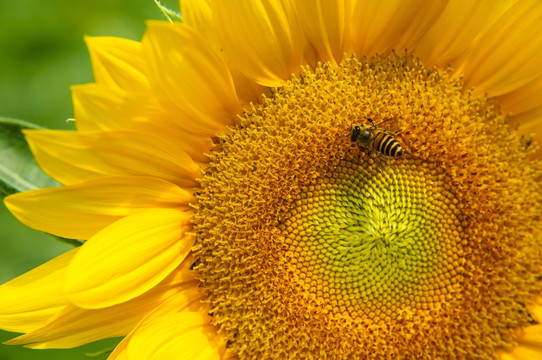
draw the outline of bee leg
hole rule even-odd
[[[369,121],[375,129],[377,128],[375,123],[371,118],[367,118],[367,121]]]

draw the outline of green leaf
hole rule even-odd
[[[154,1],[156,5],[160,10],[163,14],[166,19],[170,22],[178,21],[181,22],[183,21],[182,16],[181,14],[173,10],[168,8],[165,6],[161,4],[159,0]]]
[[[24,121],[5,118],[0,118],[0,193],[3,197],[16,192],[26,191],[46,187],[52,187],[60,185],[60,184],[43,172],[37,165],[33,158],[28,145],[21,130],[26,129],[40,129],[41,127]]]
[[[0,118],[0,198],[14,193],[47,187],[53,187],[61,185],[42,171],[35,162],[25,138],[21,130],[28,129],[42,129],[42,127],[20,120],[5,118]],[[68,239],[49,234],[47,234],[59,241],[75,246],[80,246],[83,241],[72,239]]]

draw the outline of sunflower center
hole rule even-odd
[[[315,68],[303,68],[299,74],[267,94],[240,115],[239,124],[217,140],[200,185],[195,214],[195,268],[211,305],[210,312],[232,350],[242,358],[425,359],[490,358],[499,347],[514,345],[516,330],[532,322],[528,308],[542,288],[539,280],[542,258],[540,241],[542,204],[538,165],[528,158],[530,149],[507,126],[496,105],[485,99],[473,99],[449,73],[428,69],[410,56],[393,55],[366,59],[348,58],[336,68],[324,62]],[[374,142],[352,142],[351,131],[356,126],[395,140],[405,149],[403,156],[395,156]]]
[[[398,320],[416,309],[438,309],[449,300],[461,278],[460,274],[462,254],[461,243],[461,227],[455,206],[457,202],[449,187],[433,166],[411,159],[405,159],[386,171],[349,161],[341,161],[338,166],[305,190],[286,220],[279,228],[285,230],[286,256],[292,273],[298,274],[297,284],[339,314],[376,323]]]

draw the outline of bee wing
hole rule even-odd
[[[380,170],[384,171],[384,167],[386,166],[388,162],[388,158],[384,155],[379,152],[370,149],[369,154],[370,158],[372,159],[375,165],[377,165]]]
[[[375,164],[382,170],[384,170],[385,166],[389,165],[388,164],[388,157],[380,153],[377,153],[377,155],[374,159]]]

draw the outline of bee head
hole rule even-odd
[[[350,137],[352,142],[356,142],[360,135],[361,131],[361,127],[359,126],[355,126],[351,127],[351,133]]]

